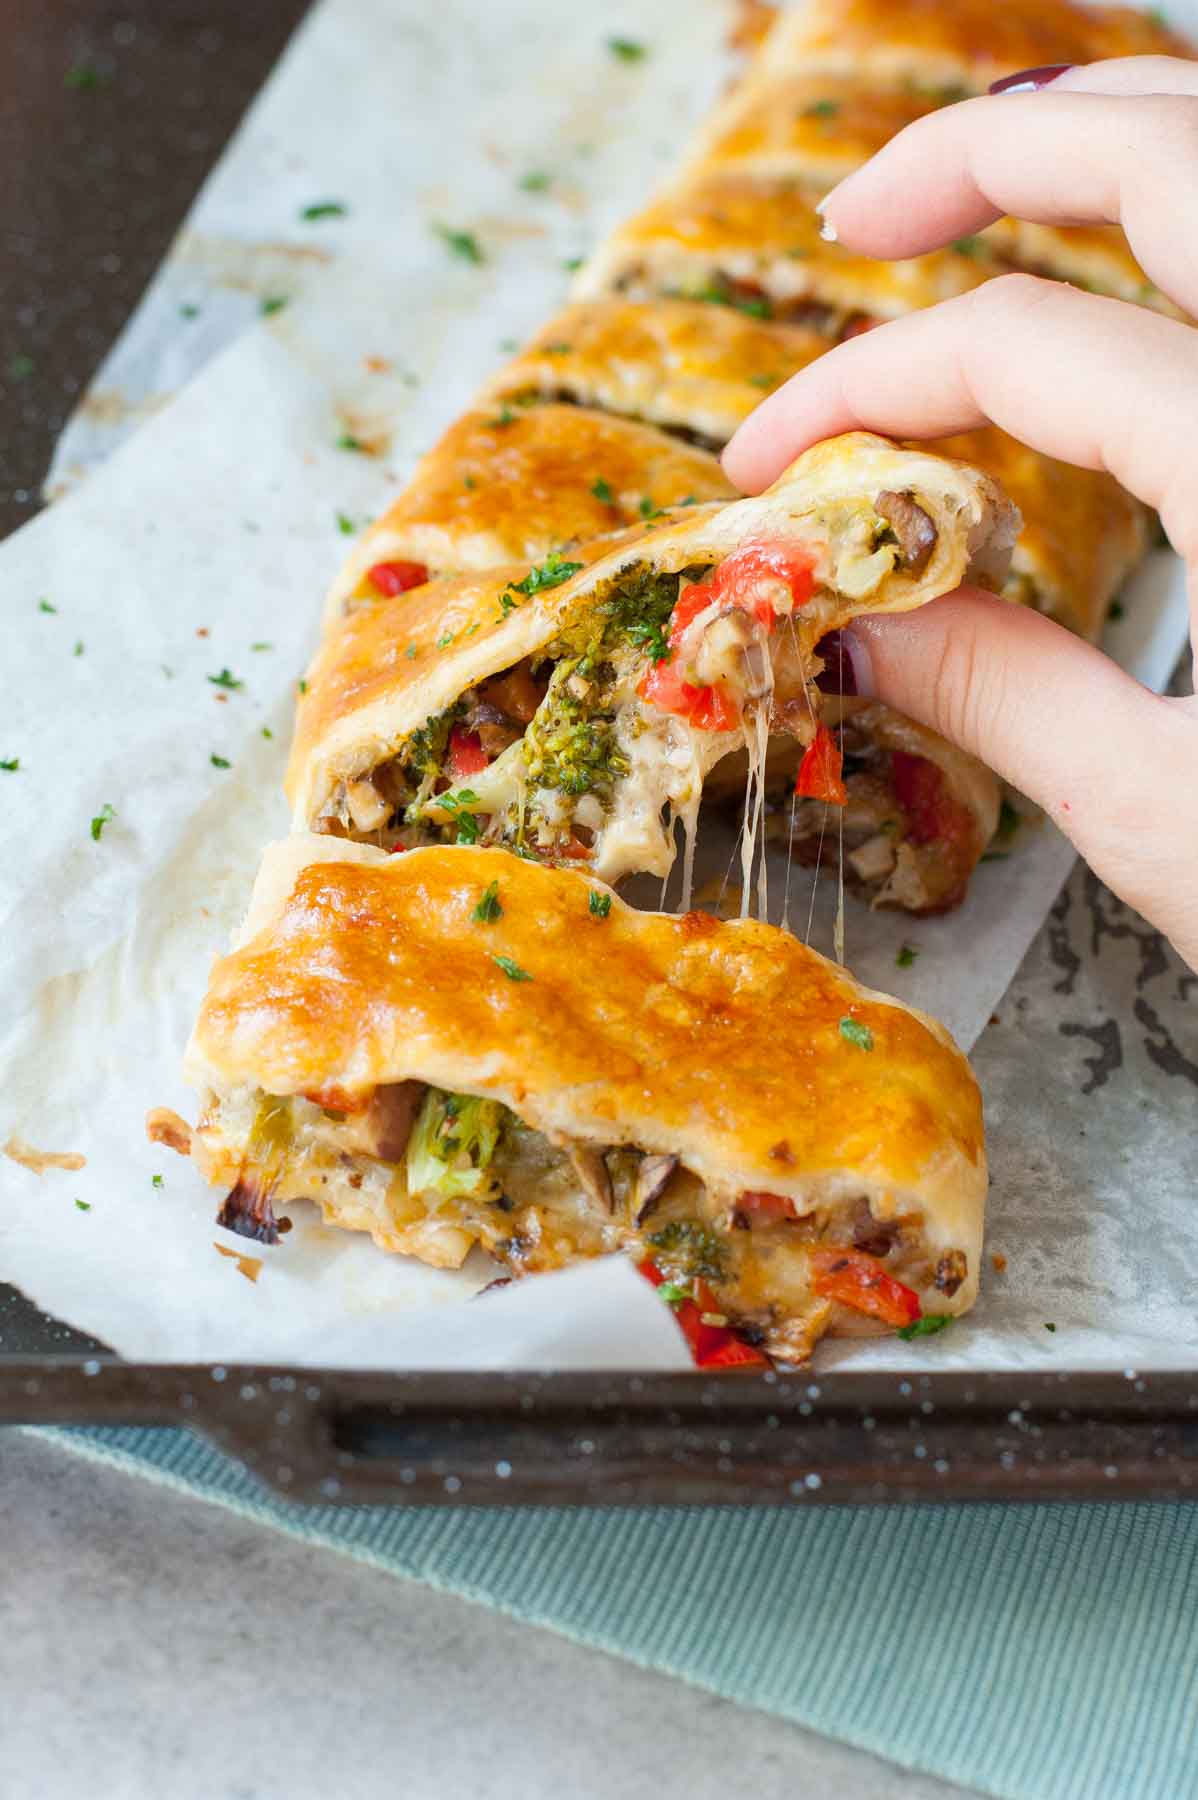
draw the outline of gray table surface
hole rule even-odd
[[[218,1508],[83,1461],[48,1442],[10,1429],[0,1435],[0,1794],[22,1800],[160,1800],[327,1800],[327,1795],[414,1800],[659,1800],[674,1793],[692,1800],[801,1800],[835,1794],[838,1800],[945,1800],[965,1793],[529,1626],[243,1521]]]

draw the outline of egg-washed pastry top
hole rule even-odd
[[[981,1099],[967,1062],[936,1022],[860,984],[790,936],[764,924],[638,912],[576,872],[548,870],[493,850],[442,846],[390,857],[370,847],[297,836],[268,850],[238,947],[215,966],[188,1052],[188,1074],[203,1096],[192,1151],[207,1178],[228,1188],[220,1223],[266,1242],[277,1241],[285,1202],[313,1198],[329,1223],[369,1232],[381,1247],[453,1267],[478,1243],[518,1273],[548,1269],[611,1250],[630,1252],[715,1321],[781,1357],[801,1360],[821,1334],[913,1324],[923,1313],[961,1314],[977,1296],[986,1178]]]
[[[729,751],[747,743],[760,761],[770,732],[786,732],[827,762],[830,747],[819,739],[818,641],[860,611],[906,611],[967,580],[1001,587],[1019,517],[988,477],[969,467],[856,433],[813,446],[763,495],[727,504],[680,509],[658,524],[542,563],[434,583],[410,593],[363,602],[332,629],[310,670],[299,705],[288,783],[295,825],[392,847],[448,837],[482,839],[546,860],[584,862],[610,880],[637,869],[667,874],[674,857],[673,817],[693,831],[705,773]],[[836,790],[831,763],[822,788]]]
[[[1121,6],[1087,6],[1070,0],[868,0],[805,0],[782,10],[760,49],[752,74],[764,68],[791,73],[839,70],[895,84],[910,82],[927,91],[962,90],[956,95],[985,92],[991,82],[1026,68],[1086,63],[1136,55],[1193,56],[1193,45],[1167,27],[1161,13]]]

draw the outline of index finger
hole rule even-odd
[[[723,454],[726,473],[743,490],[758,491],[803,449],[822,438],[861,427],[901,437],[936,437],[992,422],[1035,449],[1079,466],[1107,470],[1135,495],[1158,510],[1178,551],[1198,552],[1198,507],[1192,503],[1188,457],[1178,453],[1198,432],[1198,333],[1183,324],[1119,301],[1104,299],[1028,275],[1000,277],[961,297],[873,329],[836,347],[788,381],[743,423]]]

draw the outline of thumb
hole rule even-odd
[[[1192,963],[1198,955],[1198,909],[1191,855],[1198,840],[1198,717],[1194,701],[1156,697],[1099,651],[1042,615],[977,590],[963,589],[907,614],[859,617],[842,633],[859,693],[873,695],[973,754],[1043,807],[1112,890],[1169,934]]]

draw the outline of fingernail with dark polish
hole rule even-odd
[[[1031,92],[1040,90],[1055,81],[1073,65],[1064,64],[1060,65],[1047,65],[1018,71],[991,84],[987,91],[992,95]]]
[[[815,677],[817,687],[826,694],[851,697],[870,693],[868,682],[870,668],[868,650],[847,631],[831,631],[817,643],[816,652],[823,664],[823,670]]]

